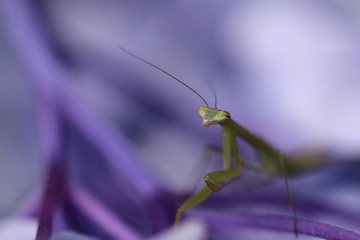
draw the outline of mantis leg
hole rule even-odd
[[[230,120],[223,124],[223,128],[228,128],[237,135],[242,138],[255,148],[255,150],[263,168],[271,174],[279,175],[283,175],[288,201],[291,211],[293,218],[293,222],[294,232],[296,236],[298,235],[297,230],[297,217],[292,196],[289,185],[288,181],[288,177],[285,160],[279,150],[275,149],[269,144],[264,140],[257,136],[253,134],[249,131],[235,122]]]
[[[210,197],[213,192],[213,190],[207,186],[206,186],[189,198],[179,207],[177,211],[175,220],[174,227],[178,225],[180,222],[182,217],[182,213],[187,210],[195,206],[200,204],[205,201]],[[200,163],[202,163],[204,159],[205,160],[209,159],[211,156],[217,152],[222,152],[221,148],[213,146],[210,145],[205,147],[202,153],[202,155],[200,159]],[[208,161],[204,164],[207,165]]]
[[[214,191],[219,191],[223,188],[229,183],[236,178],[241,170],[242,166],[242,162],[240,156],[240,154],[237,143],[236,136],[229,128],[224,127],[223,134],[223,148],[224,166],[224,170],[210,173],[205,176],[205,181],[208,186]],[[231,162],[233,156],[234,161],[233,168]]]
[[[280,151],[277,151],[278,158],[280,163],[280,166],[284,176],[284,182],[286,190],[287,195],[288,203],[290,207],[293,218],[293,228],[295,236],[298,237],[297,222],[297,216],[295,208],[294,203],[290,189],[288,181],[288,176],[287,171],[285,165],[284,159]]]
[[[185,201],[179,208],[176,215],[174,226],[177,226],[181,220],[182,214],[185,211],[207,200],[211,195],[214,191],[218,191],[222,189],[226,184],[232,180],[237,176],[241,169],[241,163],[239,151],[235,135],[231,133],[230,129],[224,128],[223,135],[223,144],[224,170],[207,174],[205,178],[207,185],[198,192]],[[235,162],[235,167],[231,168],[231,157],[233,154]]]
[[[174,226],[174,227],[178,225],[180,222],[182,217],[182,213],[187,210],[205,201],[210,197],[213,192],[214,191],[207,186],[205,186],[205,187],[185,201],[178,209],[176,215]]]

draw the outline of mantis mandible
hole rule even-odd
[[[174,226],[178,225],[181,220],[183,212],[206,201],[213,193],[219,191],[235,179],[240,173],[243,167],[243,163],[238,146],[237,137],[240,137],[253,147],[257,157],[264,171],[273,175],[279,175],[283,174],[288,201],[290,206],[293,219],[293,231],[297,237],[297,217],[293,201],[288,182],[288,178],[284,160],[280,151],[274,148],[264,140],[243,127],[232,119],[229,112],[217,109],[217,106],[211,108],[204,98],[192,88],[179,79],[159,67],[119,46],[121,50],[135,58],[159,70],[172,78],[196,94],[206,105],[199,108],[198,112],[202,119],[202,125],[206,127],[218,124],[222,127],[223,135],[223,170],[213,172],[206,174],[204,178],[206,185],[199,191],[189,198],[178,208],[175,219]]]

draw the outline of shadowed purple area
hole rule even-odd
[[[73,183],[69,185],[69,197],[72,202],[87,216],[91,219],[97,224],[104,229],[111,235],[116,239],[121,239],[136,240],[143,239],[135,231],[118,217],[116,216],[108,209],[83,189]]]
[[[157,188],[154,175],[150,181],[150,171],[144,171],[145,167],[140,164],[140,159],[134,150],[133,152],[130,144],[125,141],[112,125],[112,124],[104,119],[100,119],[100,117],[90,113],[87,109],[86,105],[81,105],[78,100],[77,102],[71,94],[64,97],[61,101],[64,101],[63,106],[66,106],[66,115],[72,124],[78,129],[90,140],[93,145],[101,151],[112,166],[117,169],[117,171],[121,172],[122,176],[129,180],[129,183],[132,184],[132,188],[140,198],[146,197],[150,197],[150,198],[156,194]]]

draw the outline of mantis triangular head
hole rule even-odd
[[[208,126],[215,124],[218,124],[226,120],[231,119],[231,116],[229,112],[221,110],[215,108],[211,108],[204,106],[202,107],[200,107],[198,112],[199,114],[202,118],[202,125],[207,127]]]

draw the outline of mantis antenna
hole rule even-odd
[[[217,96],[216,92],[212,89],[214,97],[215,104],[215,108],[218,109],[217,104]]]
[[[197,92],[192,88],[179,79],[159,67],[148,61],[132,53],[125,49],[121,46],[119,44],[119,48],[124,51],[124,52],[137,59],[159,70],[169,76],[183,85],[194,93],[199,97],[201,98],[204,103],[205,103],[208,108],[209,106],[205,99]]]
[[[215,108],[216,109],[218,109],[217,102],[217,95],[215,89],[214,91],[214,86],[208,82],[207,82],[209,87],[210,87],[212,93],[214,98]]]

